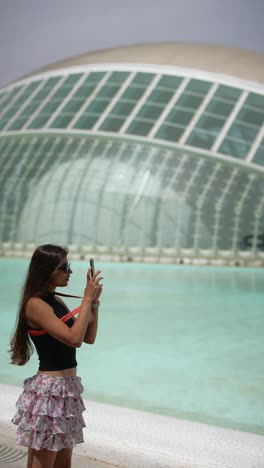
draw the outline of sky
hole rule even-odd
[[[76,55],[95,50],[149,42],[190,42],[214,44],[243,48],[257,52],[264,52],[264,0],[0,0],[0,87],[48,64]]]

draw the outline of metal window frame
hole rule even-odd
[[[137,73],[133,72],[128,75],[128,76],[125,81],[122,85],[117,93],[112,99],[95,124],[92,129],[93,131],[97,131],[102,124],[103,124],[105,120],[110,114],[112,110],[122,96],[123,94],[128,88],[134,78],[136,74]]]
[[[58,107],[55,112],[53,112],[51,116],[44,126],[43,127],[44,129],[48,129],[59,115],[62,112],[63,115],[63,109],[71,99],[75,93],[82,85],[84,81],[88,78],[89,74],[90,73],[84,73],[75,84],[72,89],[70,93],[66,96]]]
[[[175,238],[175,247],[177,255],[182,255],[182,250],[181,241],[182,233],[180,229],[183,211],[184,207],[183,205],[187,198],[188,194],[192,188],[196,181],[196,179],[200,173],[203,168],[205,161],[203,158],[199,158],[190,178],[186,185],[184,189],[181,193],[181,197],[179,199],[179,208],[180,206],[178,220]],[[188,157],[185,159],[188,160]]]
[[[78,198],[82,187],[83,181],[85,178],[86,174],[90,167],[92,163],[93,159],[93,153],[98,145],[99,144],[99,140],[95,139],[92,144],[92,147],[90,151],[90,158],[86,158],[85,167],[77,183],[77,185],[72,206],[72,210],[71,210],[69,226],[70,226],[69,235],[69,243],[71,244],[73,243],[74,227],[76,224],[75,218],[77,213],[76,206],[78,203]],[[94,172],[91,175],[90,180],[91,180],[89,189],[92,190],[91,187],[96,175],[96,171],[94,168]],[[78,154],[76,151],[76,155],[79,156],[81,150],[85,143],[85,139],[83,139],[83,144],[78,147]]]
[[[245,202],[252,185],[257,177],[256,174],[251,173],[250,175],[249,173],[249,179],[244,191],[238,202],[235,207],[234,214],[233,231],[232,244],[232,248],[230,249],[233,253],[235,257],[239,251],[238,247],[239,231],[239,226],[241,218],[241,213],[243,209]]]
[[[256,153],[260,146],[262,141],[264,138],[264,124],[263,124],[258,133],[245,159],[249,164],[252,160],[253,160]]]
[[[8,130],[12,124],[16,121],[27,106],[31,103],[35,96],[40,90],[44,87],[45,81],[41,81],[43,82],[40,82],[38,87],[34,90],[24,102],[18,110],[8,122],[2,130],[4,131],[8,131]]]
[[[27,164],[21,176],[18,172],[18,169],[21,174],[21,169],[22,163],[24,166],[24,161],[20,159],[19,164],[21,165],[16,168],[16,172],[17,172],[16,176],[19,176],[16,183],[16,189],[14,192],[14,210],[11,222],[10,229],[10,242],[16,242],[15,238],[17,231],[17,220],[19,212],[19,202],[21,194],[19,190],[19,186],[23,186],[26,180],[27,180],[27,176],[31,169],[36,163],[36,158],[39,153],[41,154],[42,146],[43,148],[43,143],[39,145],[39,146],[36,152],[34,152],[34,157],[30,157],[32,152],[32,148],[35,144],[39,137],[35,136],[29,141],[29,145],[26,151],[27,156]],[[13,234],[13,239],[12,237]]]
[[[193,248],[195,255],[199,255],[199,248],[200,230],[201,218],[204,202],[206,199],[207,194],[209,191],[214,181],[217,176],[217,174],[221,169],[221,163],[217,162],[215,165],[213,170],[208,180],[204,185],[201,193],[197,200],[195,207],[196,207],[194,215],[195,215],[194,234],[194,243]]]
[[[74,128],[74,126],[76,123],[82,116],[85,110],[96,97],[100,91],[106,83],[112,73],[112,71],[108,71],[101,79],[98,83],[91,95],[87,97],[87,98],[79,110],[72,119],[70,123],[67,128],[68,129],[70,130]]]
[[[50,100],[55,93],[63,84],[67,78],[67,76],[63,76],[55,85],[48,94],[44,100],[40,102],[39,106],[37,108],[34,112],[26,122],[22,128],[22,130],[27,129],[29,129],[29,125],[38,117],[42,110],[45,106]],[[48,79],[46,82],[47,83]]]
[[[20,90],[15,95],[8,105],[4,109],[0,114],[0,119],[4,118],[5,116],[5,115],[16,102],[21,96],[26,89],[27,87],[27,85],[23,85]],[[1,131],[2,133],[2,130]]]
[[[167,104],[160,116],[151,130],[148,135],[149,140],[150,139],[155,138],[156,132],[157,134],[161,127],[164,123],[166,118],[174,107],[180,97],[189,83],[190,82],[190,78],[185,78],[181,83],[170,100]]]
[[[234,122],[236,118],[243,106],[249,94],[249,92],[247,91],[243,91],[240,97],[236,103],[231,113],[218,136],[215,141],[211,149],[212,149],[213,152],[218,152],[218,151],[228,132]]]
[[[253,257],[256,257],[257,253],[258,233],[259,235],[261,221],[264,217],[264,198],[263,196],[257,207],[255,211],[255,219],[253,225],[253,229],[252,248],[252,253]]]
[[[219,237],[218,236],[220,225],[220,223],[221,211],[225,202],[225,200],[230,190],[230,189],[236,178],[239,174],[239,171],[237,167],[234,167],[230,178],[226,179],[226,183],[222,192],[222,194],[218,200],[215,205],[215,219],[213,235],[212,250],[214,256],[218,256],[218,241]]]
[[[246,90],[251,92],[264,95],[263,85],[257,82],[249,81],[227,75],[191,68],[176,66],[147,64],[143,63],[116,62],[114,63],[102,63],[82,65],[75,66],[57,69],[39,73],[13,83],[2,88],[2,90],[10,90],[17,86],[48,77],[53,77],[72,74],[81,73],[89,71],[95,72],[108,71],[122,71],[124,72],[133,71],[145,73],[149,73],[185,77],[189,77],[192,79],[197,79],[203,81],[210,81],[238,89]]]
[[[184,132],[181,137],[179,141],[179,144],[185,144],[187,139],[191,134],[200,118],[203,114],[208,105],[213,97],[219,86],[218,83],[213,83],[205,96],[201,104],[194,114],[193,118],[192,119]]]
[[[128,116],[126,120],[119,131],[119,135],[124,135],[126,131],[132,122],[132,121],[136,119],[136,115],[146,102],[147,99],[151,93],[156,87],[162,75],[161,74],[157,74],[157,75],[153,77],[152,81],[150,82],[141,98],[140,98],[132,111]]]
[[[197,79],[225,86],[230,86],[243,92],[238,99],[233,110],[215,141],[211,149],[211,155],[217,154],[219,148],[227,134],[229,129],[235,120],[236,116],[243,105],[241,101],[243,95],[246,96],[251,92],[263,95],[264,91],[262,84],[252,82],[204,71],[173,66],[154,65],[123,63],[101,63],[103,64],[83,65],[69,68],[59,69],[38,74],[9,85],[2,89],[2,93],[11,91],[20,85],[22,87],[13,99],[13,104],[25,90],[25,86],[40,79],[45,80],[54,77],[67,77],[71,74],[80,73],[103,72],[111,74],[114,71],[150,73],[159,74],[162,76],[166,75],[181,77],[184,79]],[[254,157],[253,150],[256,154],[258,140],[255,140],[251,148],[246,157],[247,162],[251,162]],[[155,134],[152,128],[147,136],[150,140]],[[156,132],[158,131],[157,121],[155,124]],[[162,126],[162,121],[159,117],[159,125]],[[77,113],[73,119],[78,119]],[[4,94],[0,99],[5,99]],[[4,108],[3,113],[8,111]],[[5,130],[0,133],[5,134]],[[142,137],[137,135],[137,139]],[[85,102],[82,110],[85,108]],[[99,120],[102,117],[98,116]],[[101,132],[99,128],[98,133]],[[111,134],[111,132],[106,133]]]
[[[14,175],[13,173],[14,180],[10,177],[7,185],[7,189],[4,194],[0,208],[0,217],[1,221],[0,226],[0,240],[3,241],[5,225],[5,219],[8,213],[7,209],[7,205],[10,194],[14,192],[14,188],[16,185],[17,166],[13,166],[20,151],[20,148],[24,146],[25,139],[22,138],[17,146],[15,146],[12,156],[8,159],[8,163],[5,167],[5,171],[1,175],[2,180],[5,180],[5,175],[12,166]],[[33,139],[32,139],[26,152],[30,152],[31,148]]]
[[[107,165],[107,170],[106,170],[99,189],[99,195],[96,204],[96,211],[97,215],[95,224],[94,229],[94,240],[97,241],[100,230],[101,213],[104,199],[105,195],[107,195],[106,191],[104,190],[108,183],[111,175],[116,169],[115,163],[122,159],[123,152],[127,145],[126,142],[120,142],[120,146],[118,150],[113,159],[109,158]],[[107,154],[112,148],[112,143],[110,146],[109,143],[104,154]]]

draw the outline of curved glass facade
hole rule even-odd
[[[1,162],[0,209],[0,240],[3,245],[25,248],[29,245],[50,242],[75,245],[79,253],[91,250],[98,253],[161,257],[203,256],[263,257],[264,248],[264,92],[259,85],[243,85],[226,80],[189,76],[180,70],[161,73],[162,67],[152,68],[124,65],[118,70],[108,65],[100,65],[50,72],[16,83],[0,92],[0,158]]]

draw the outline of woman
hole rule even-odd
[[[76,376],[76,348],[80,347],[83,342],[93,344],[97,333],[99,300],[102,290],[100,271],[91,276],[91,268],[87,274],[87,282],[77,319],[71,319],[64,323],[61,318],[69,312],[68,308],[55,292],[55,288],[67,286],[72,272],[67,257],[67,250],[61,247],[47,244],[37,248],[31,259],[18,313],[16,329],[11,341],[11,360],[13,364],[23,365],[30,359],[33,349],[30,337],[34,343],[39,359],[39,369],[36,375],[24,381],[24,390],[17,402],[17,413],[11,421],[18,426],[17,437],[17,443],[28,447],[28,461],[27,468],[67,468],[71,467],[72,450],[75,444],[83,442],[83,436],[82,429],[85,425],[82,414],[85,408],[80,394],[83,390],[80,378]]]

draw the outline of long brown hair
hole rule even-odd
[[[39,297],[48,290],[50,283],[51,275],[62,262],[64,260],[68,253],[67,249],[56,245],[47,244],[38,247],[33,254],[31,260],[22,293],[17,316],[15,331],[11,339],[10,344],[11,364],[23,365],[27,363],[33,352],[33,347],[28,334],[28,326],[25,317],[26,304],[31,297]]]

